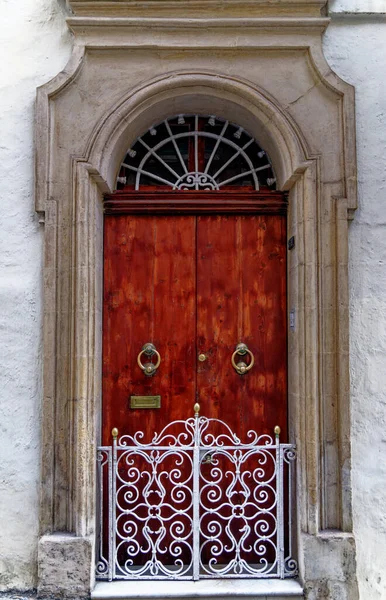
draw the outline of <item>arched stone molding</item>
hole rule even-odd
[[[113,109],[103,125],[103,129],[96,128],[88,143],[89,150],[86,154],[90,163],[93,164],[105,181],[108,189],[113,189],[114,184],[121,159],[130,144],[155,120],[154,115],[160,120],[182,111],[205,114],[210,112],[230,120],[237,114],[237,122],[259,140],[274,161],[279,187],[283,187],[300,165],[305,162],[308,151],[307,144],[289,115],[285,115],[281,108],[270,95],[243,79],[226,77],[215,72],[171,72],[142,86],[120,101]]]
[[[188,63],[206,62],[199,53],[172,57],[176,68],[158,71],[162,61],[153,65],[153,50],[146,46],[139,51],[122,44],[113,54],[86,44],[78,46],[66,72],[40,90],[38,99],[37,210],[45,213],[45,267],[43,450],[39,594],[50,595],[61,577],[63,595],[86,596],[93,582],[93,554],[96,510],[95,449],[99,437],[101,364],[101,335],[103,223],[102,195],[111,189],[120,163],[128,146],[147,128],[164,117],[181,112],[211,113],[237,122],[251,133],[269,153],[277,173],[279,188],[289,190],[288,234],[295,237],[295,250],[288,254],[288,308],[295,313],[295,325],[289,336],[289,396],[290,434],[299,451],[297,491],[297,542],[301,576],[309,598],[317,598],[322,585],[327,597],[356,598],[355,549],[351,528],[350,437],[348,369],[347,210],[355,207],[352,90],[327,70],[315,31],[311,46],[299,47],[295,29],[289,41],[288,26],[277,56],[256,44],[259,59],[268,63],[260,72],[250,73],[250,50],[234,50],[234,59],[244,76],[231,72],[223,55],[215,58],[216,70],[199,65],[187,68]],[[291,102],[279,97],[275,78],[282,76],[289,63],[294,65],[294,88]],[[97,67],[104,86],[117,85],[112,97],[103,90],[91,113],[85,99],[92,100],[91,88],[96,77]],[[125,79],[126,62],[133,51],[147,74],[146,78],[138,71],[128,83]],[[335,130],[335,138],[312,124],[320,112]],[[76,569],[77,577],[67,576],[70,568]],[[111,72],[100,75],[107,63]],[[60,569],[64,562],[67,575]]]

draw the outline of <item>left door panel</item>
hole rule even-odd
[[[116,426],[122,434],[143,431],[147,440],[155,431],[159,431],[172,420],[185,419],[192,414],[192,408],[195,400],[196,374],[196,278],[195,217],[160,217],[124,215],[105,218],[104,237],[103,389],[103,444],[111,444],[111,429]],[[155,375],[151,377],[144,375],[137,363],[137,356],[146,342],[153,343],[161,356],[161,363]],[[157,409],[130,409],[130,399],[132,395],[147,396],[161,395],[161,407]]]

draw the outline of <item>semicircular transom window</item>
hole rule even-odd
[[[214,116],[180,115],[169,118],[150,128],[145,134],[138,138],[128,151],[121,166],[117,182],[117,189],[131,188],[137,190],[153,188],[168,188],[174,190],[217,190],[240,187],[258,190],[262,188],[276,189],[276,181],[271,162],[267,154],[252,136],[241,127],[229,121]]]

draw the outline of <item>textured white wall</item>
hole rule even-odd
[[[329,5],[330,14],[331,13],[386,13],[386,0],[330,0]]]
[[[357,543],[357,561],[361,600],[386,600],[386,594],[386,21],[372,22],[340,19],[332,22],[325,35],[324,50],[327,60],[336,73],[356,87],[357,142],[358,164],[359,208],[350,227],[350,263],[351,347],[352,447],[354,527]]]
[[[19,0],[2,2],[0,37],[1,56],[0,71],[0,204],[0,410],[0,589],[27,589],[36,585],[36,555],[38,512],[38,485],[40,461],[41,334],[42,244],[42,228],[34,211],[33,188],[33,149],[35,88],[49,80],[63,68],[70,54],[71,40],[67,33],[62,10],[57,0]]]
[[[0,384],[1,410],[0,433],[0,590],[32,588],[35,584],[38,502],[40,405],[41,385],[41,294],[42,230],[33,208],[33,133],[35,88],[57,74],[67,61],[72,44],[64,22],[63,10],[58,0],[4,0],[0,43],[4,57],[0,65],[0,112],[1,116],[0,167]],[[381,600],[386,598],[386,435],[385,431],[386,379],[385,359],[386,348],[386,23],[340,20],[332,23],[325,37],[325,54],[334,70],[357,88],[357,122],[360,207],[350,229],[351,344],[354,512],[361,600]],[[331,11],[360,10],[367,12],[386,11],[386,0],[332,0],[330,4]]]
[[[386,13],[386,0],[329,0],[329,9],[331,13],[339,13],[343,12],[350,13]]]

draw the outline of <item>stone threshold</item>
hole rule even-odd
[[[294,600],[301,600],[303,596],[303,588],[297,580],[286,580],[220,579],[218,580],[182,581],[128,581],[98,582],[91,594],[92,600],[139,600],[154,599],[158,600],[181,599],[187,600],[191,599],[208,600],[216,599],[239,600],[265,600],[272,598],[279,600],[290,598]]]

